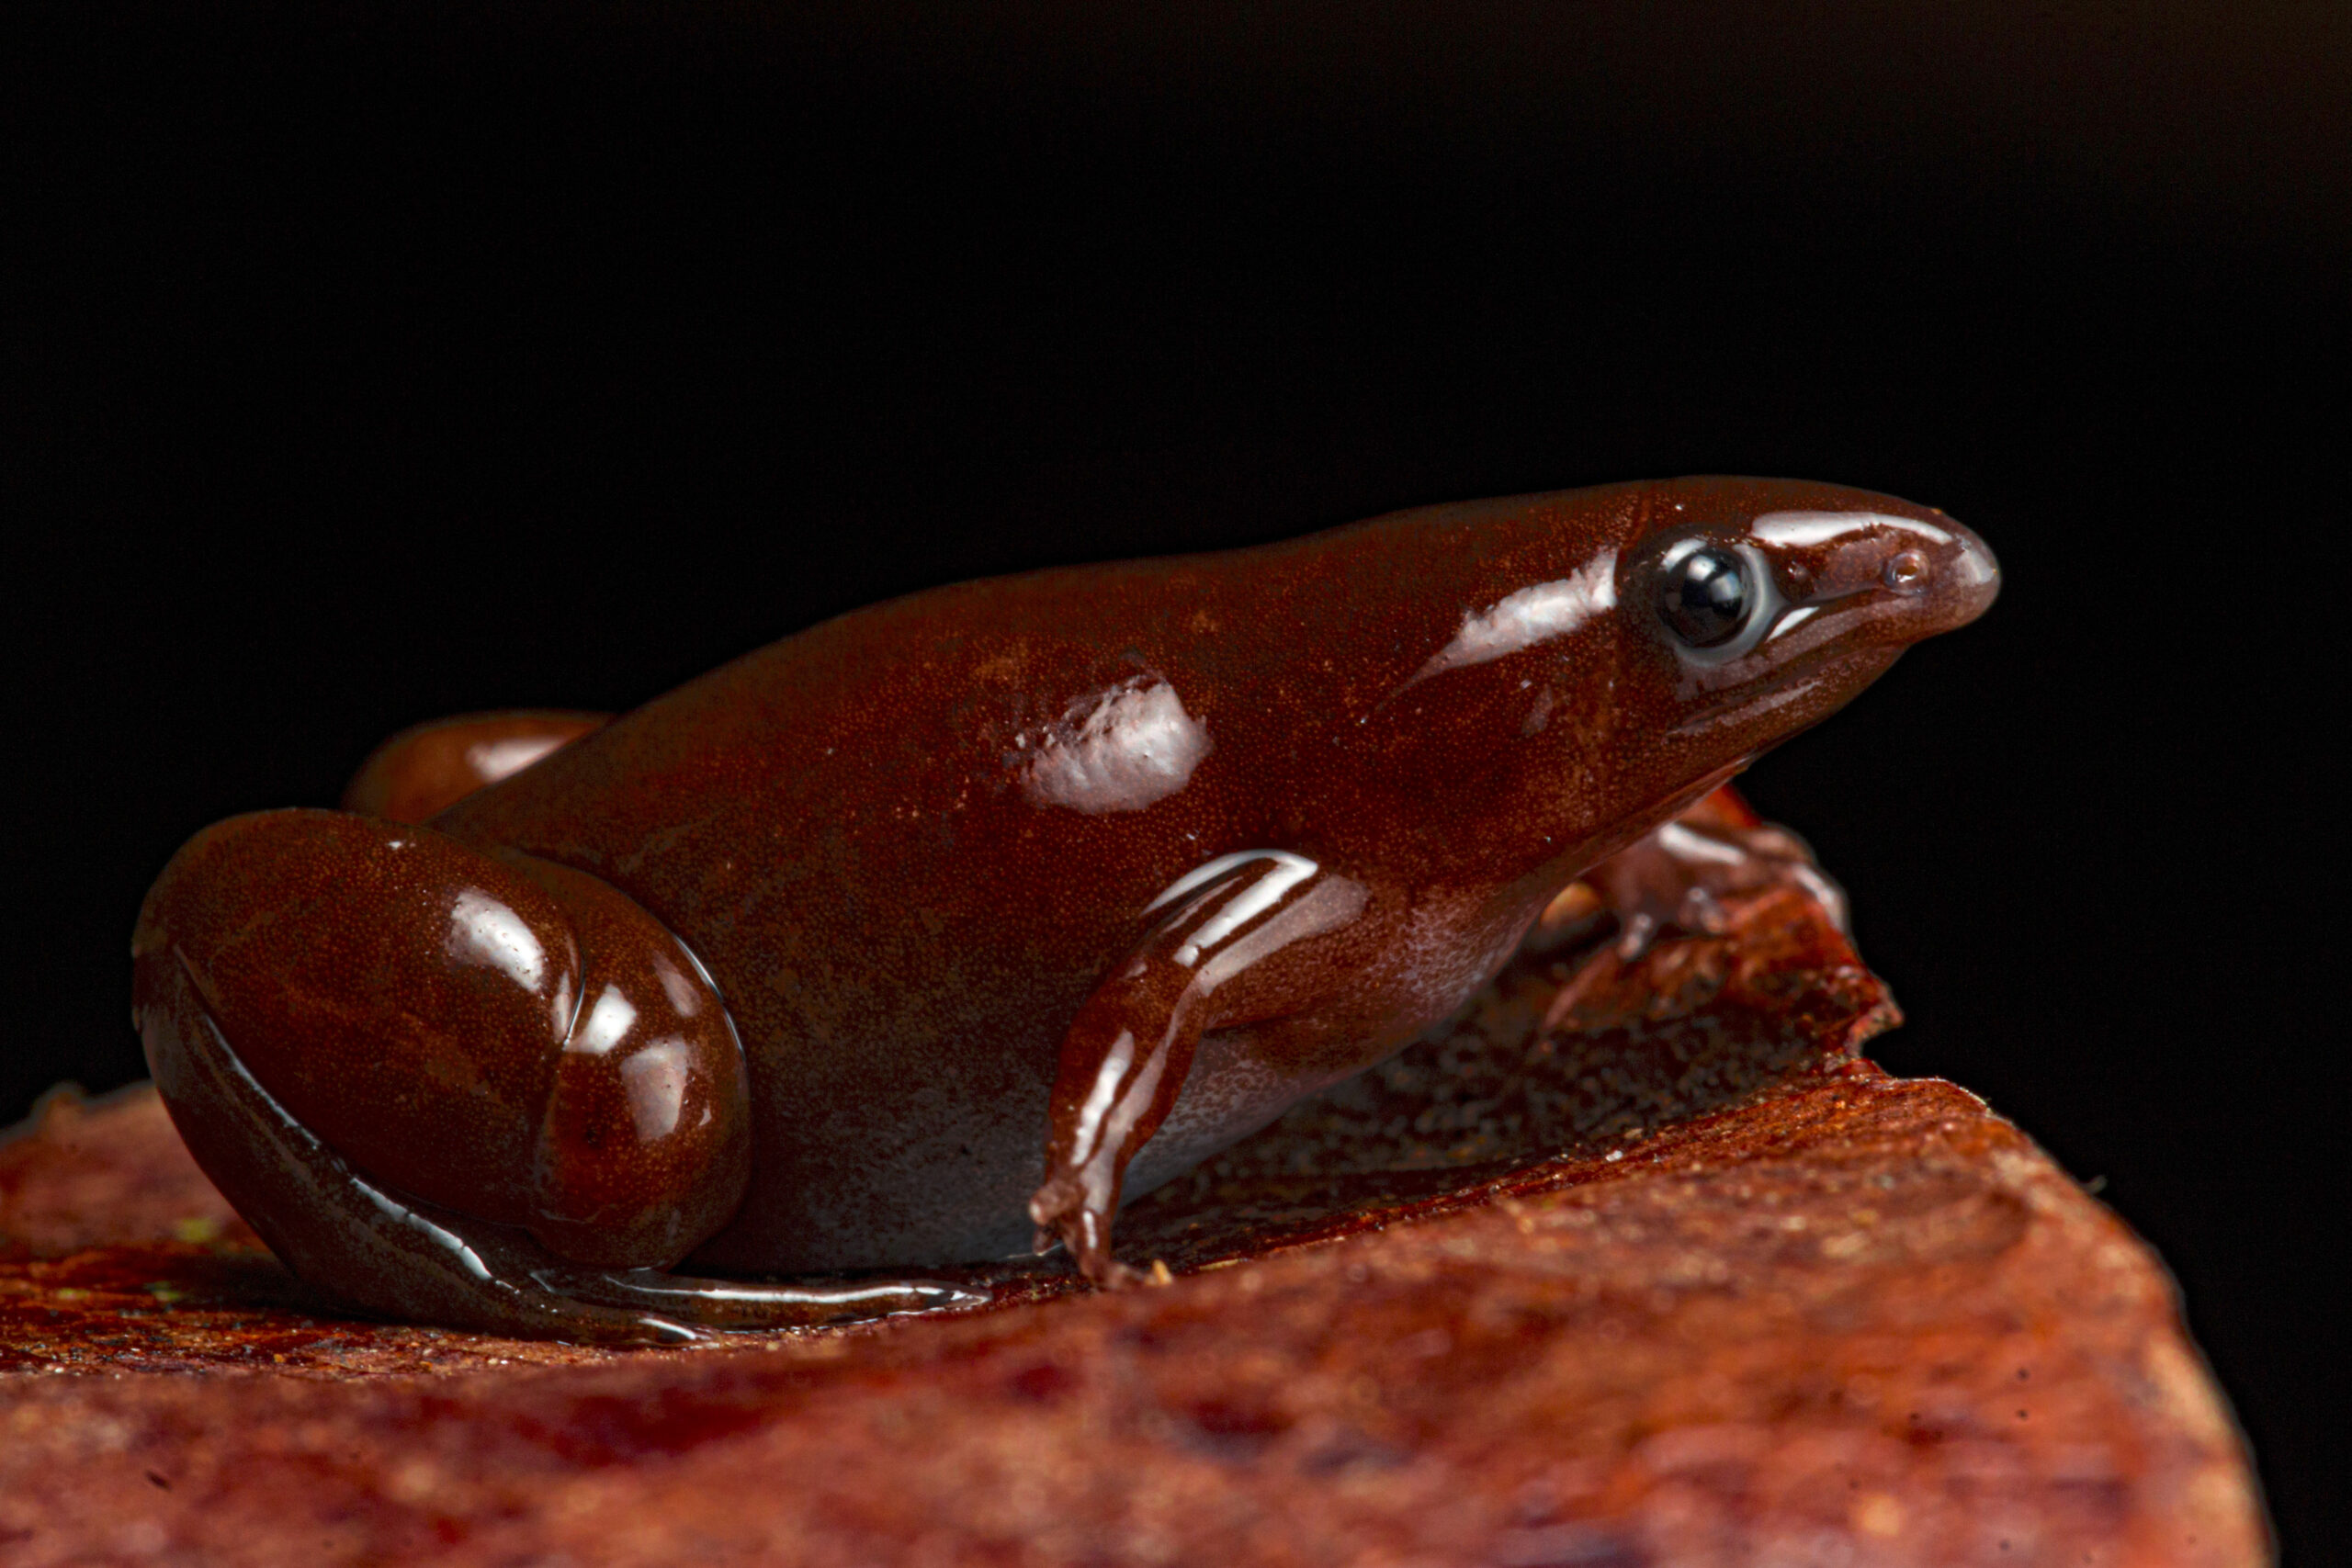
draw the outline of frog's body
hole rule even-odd
[[[751,654],[455,802],[422,829],[310,812],[239,818],[200,835],[164,874],[142,916],[141,1000],[160,1082],[217,1034],[167,994],[180,976],[275,1108],[384,1187],[532,1235],[577,1263],[764,1273],[940,1264],[1010,1254],[1043,1224],[1097,1278],[1116,1277],[1106,1233],[1117,1203],[1262,1124],[1295,1099],[1381,1060],[1448,1014],[1506,959],[1552,893],[1859,691],[1912,641],[1973,618],[1995,591],[1990,554],[1941,514],[1868,493],[1777,481],[1694,479],[1429,508],[1256,550],[1035,573],[946,588],[854,613]],[[318,990],[243,937],[300,885],[304,929],[367,928],[370,975],[412,963],[530,993],[538,1010],[462,996],[389,1066],[367,1002],[299,1014],[273,998]],[[542,960],[500,970],[451,919],[499,899]],[[453,1095],[481,1078],[479,1133],[459,1136],[433,1098],[397,1088],[404,1056]],[[536,1063],[606,1077],[553,1095],[587,1131],[558,1137]],[[648,1136],[642,1080],[669,1085],[667,1146]],[[598,1243],[640,1192],[660,1191],[626,1247]],[[207,1133],[200,1087],[172,1098],[201,1158]],[[643,1177],[599,1175],[616,1145],[633,1146]],[[1740,615],[1718,604],[1724,570],[1749,579]],[[434,1127],[474,1152],[430,1156]]]

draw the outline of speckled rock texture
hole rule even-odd
[[[2245,1450],[2153,1255],[2018,1131],[1950,1083],[1893,1080],[1854,1053],[1895,1013],[1818,906],[1785,886],[1733,900],[1728,929],[1618,958],[1604,930],[1547,931],[1445,1036],[1316,1101],[1122,1217],[1122,1255],[1164,1264],[1169,1284],[1109,1295],[1077,1288],[1054,1258],[967,1270],[995,1299],[974,1312],[657,1351],[601,1351],[356,1321],[283,1272],[203,1180],[149,1090],[91,1103],[60,1093],[0,1149],[0,1563],[376,1563],[1477,1564],[1498,1568],[1864,1564],[2244,1565],[2271,1557]]]

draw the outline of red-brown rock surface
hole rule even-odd
[[[1810,902],[1785,887],[1733,901],[1731,931],[1577,968],[1600,933],[1520,960],[1452,1033],[1320,1100],[1122,1217],[1122,1252],[1169,1265],[1167,1288],[1087,1294],[1051,1262],[971,1270],[998,1304],[958,1316],[628,1353],[352,1321],[285,1274],[205,1183],[145,1090],[94,1105],[59,1096],[0,1155],[0,1562],[642,1563],[1375,1563],[1579,1568],[1645,1564],[2258,1564],[2269,1548],[2245,1451],[2152,1254],[2012,1127],[1949,1083],[1892,1080],[1851,1053],[1894,1016],[1883,989]]]

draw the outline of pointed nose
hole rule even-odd
[[[1967,624],[1981,615],[1998,596],[2000,575],[1997,560],[1986,543],[1970,529],[1953,523],[1948,526],[1952,538],[1941,555],[1929,592],[1937,602],[1946,629]]]
[[[1894,604],[1905,606],[1898,620],[1916,637],[1934,636],[1962,626],[1980,616],[1998,594],[1999,570],[1992,551],[1974,532],[1944,517],[1930,523],[1919,518],[1874,517],[1880,558],[1878,585]]]

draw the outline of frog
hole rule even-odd
[[[1806,480],[1698,476],[1421,507],[1250,548],[1042,570],[934,588],[848,613],[757,649],[622,715],[536,709],[461,716],[400,735],[365,763],[339,809],[259,810],[198,831],[149,889],[133,930],[133,1019],[158,1089],[196,1161],[299,1277],[360,1310],[397,1319],[581,1342],[653,1343],[973,1307],[988,1298],[958,1267],[1061,1250],[1086,1281],[1118,1289],[1142,1277],[1114,1246],[1125,1204],[1441,1027],[1510,959],[1565,887],[1608,904],[1632,943],[1705,915],[1709,886],[1756,873],[1757,857],[1683,818],[1766,750],[1835,714],[1914,645],[1983,615],[2000,585],[1990,547],[1942,512],[1872,491]]]

